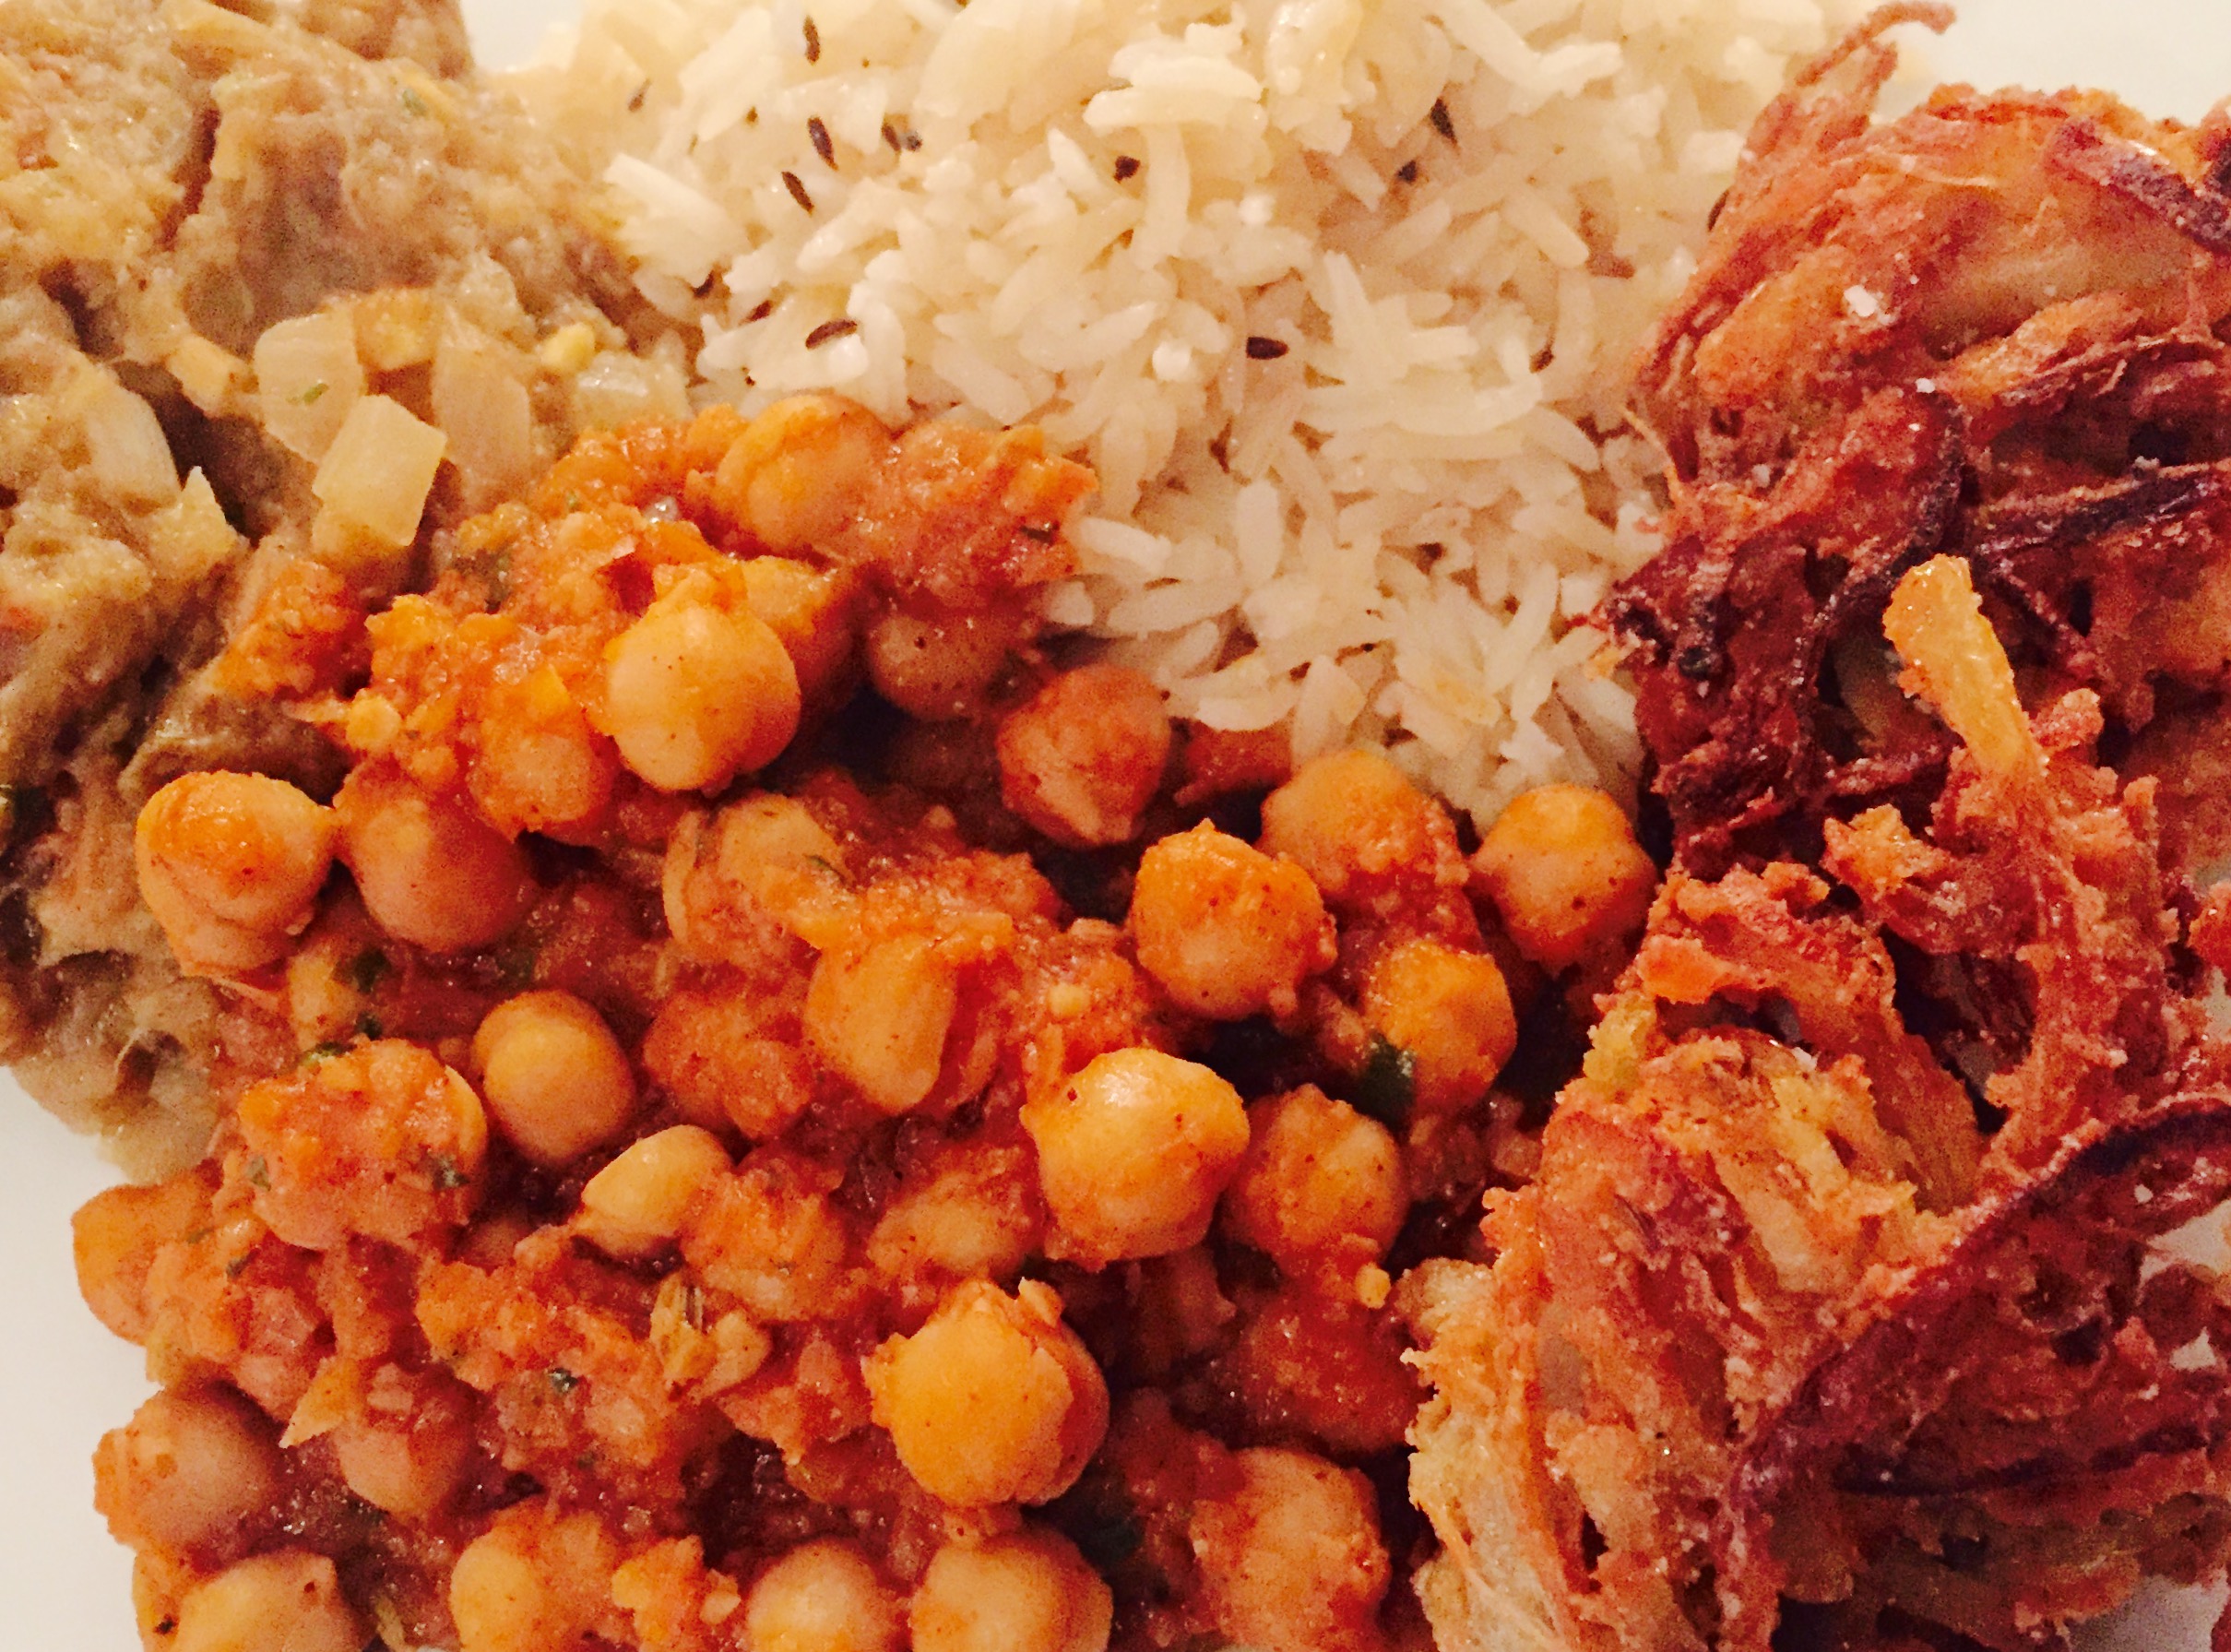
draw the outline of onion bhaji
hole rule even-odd
[[[2035,1647],[2127,1600],[2141,1576],[2204,1580],[2231,1556],[2231,1277],[2220,1271],[2221,1209],[2231,1184],[2231,1059],[2204,1006],[2231,947],[2231,903],[2204,885],[2230,837],[2224,793],[2231,510],[2231,122],[2156,125],[2101,94],[1938,92],[1901,119],[1874,120],[1895,22],[1943,23],[1940,6],[1886,6],[1763,114],[1691,287],[1644,353],[1635,398],[1668,456],[1664,552],[1608,600],[1601,621],[1625,648],[1675,855],[1643,941],[1545,1129],[1537,1181],[1488,1197],[1489,1265],[1429,1262],[1404,1287],[1435,1394],[1417,1425],[1413,1491],[1447,1548],[1420,1582],[1442,1645],[1501,1648]]]

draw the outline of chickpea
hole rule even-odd
[[[560,1517],[544,1503],[528,1503],[510,1508],[459,1554],[450,1577],[449,1604],[460,1652],[542,1652],[572,1647],[584,1639],[605,1613],[618,1558],[613,1541],[596,1516],[586,1512]]]
[[[436,1373],[418,1379],[406,1408],[391,1411],[374,1408],[360,1420],[338,1423],[329,1434],[343,1480],[354,1495],[379,1509],[410,1521],[424,1521],[445,1503],[461,1480],[472,1446],[475,1401],[469,1391],[451,1377]]]
[[[789,655],[805,701],[816,704],[832,700],[850,682],[859,639],[861,588],[856,576],[845,569],[820,569],[779,555],[746,560],[742,571],[750,609],[773,629]]]
[[[884,698],[906,713],[926,721],[943,721],[970,716],[1005,670],[1011,653],[1027,631],[1022,620],[983,613],[915,613],[895,608],[874,620],[867,634],[866,662],[871,683]]]
[[[1481,1098],[1513,1052],[1517,1041],[1516,1018],[1504,979],[1495,961],[1482,954],[1462,952],[1429,939],[1411,939],[1378,957],[1366,973],[1362,1007],[1372,1027],[1410,1057],[1415,1106],[1432,1112],[1458,1111]]]
[[[188,1591],[178,1609],[171,1652],[361,1652],[368,1633],[341,1593],[334,1563],[326,1556],[285,1550],[245,1560]]]
[[[1052,1532],[1026,1531],[996,1538],[977,1546],[950,1542],[936,1552],[908,1604],[913,1652],[1105,1652],[1113,1621],[1110,1590],[1068,1540]]]
[[[870,943],[860,949],[825,952],[814,967],[804,1008],[803,1028],[811,1048],[880,1111],[896,1116],[925,1101],[936,1085],[959,995],[958,977],[925,934],[901,933]]]
[[[563,833],[582,826],[602,814],[611,801],[616,764],[555,670],[546,665],[518,681],[492,683],[478,721],[479,750],[469,776],[469,788],[481,811],[503,829]]]
[[[1134,1048],[1101,1054],[1062,1087],[1034,1098],[1021,1108],[1022,1121],[1038,1149],[1041,1188],[1058,1226],[1047,1252],[1092,1266],[1179,1251],[1200,1242],[1207,1230],[1217,1197],[1236,1171],[1248,1145],[1248,1121],[1240,1097],[1230,1085],[1208,1068],[1151,1049]]]
[[[989,1281],[974,1280],[956,1287],[914,1336],[890,1337],[869,1358],[865,1369],[874,1421],[890,1432],[902,1465],[933,1496],[962,1508],[1050,1501],[1073,1485],[1106,1432],[1110,1406],[1104,1379],[1081,1341],[1062,1323],[1060,1296],[1039,1282],[1024,1280],[1012,1297]]]
[[[563,1166],[619,1135],[635,1112],[636,1085],[626,1053],[595,1008],[570,993],[541,990],[509,999],[484,1017],[472,1041],[472,1058],[497,1129],[530,1161],[550,1167]]]
[[[707,1319],[703,1292],[687,1270],[676,1269],[662,1279],[651,1309],[647,1338],[670,1388],[695,1385],[700,1393],[717,1392],[748,1380],[761,1369],[774,1351],[772,1335],[746,1313],[736,1309]],[[856,1394],[847,1396],[852,1411],[858,1412]]]
[[[374,1041],[249,1087],[235,1104],[244,1179],[252,1189],[255,1214],[286,1243],[311,1250],[335,1250],[355,1234],[404,1247],[432,1243],[468,1223],[483,1194],[488,1122],[480,1099],[467,1081],[428,1051],[404,1040]]]
[[[1293,769],[1290,737],[1281,726],[1248,731],[1219,730],[1196,722],[1188,725],[1180,765],[1183,782],[1175,797],[1182,805],[1241,791],[1273,790],[1292,777]]]
[[[1128,1336],[1127,1361],[1150,1382],[1159,1383],[1169,1377],[1181,1363],[1209,1351],[1224,1339],[1239,1310],[1224,1294],[1211,1247],[1203,1244],[1138,1264]]]
[[[88,1201],[71,1217],[73,1257],[80,1295],[99,1321],[120,1338],[138,1345],[148,1343],[154,1321],[147,1287],[153,1264],[161,1248],[211,1224],[208,1212],[219,1183],[213,1169],[205,1162],[161,1183],[144,1187],[123,1185],[107,1189]]]
[[[1054,841],[1078,849],[1127,842],[1138,830],[1140,816],[1158,789],[1171,745],[1171,726],[1159,688],[1138,671],[1110,665],[1091,665],[1059,675],[1003,721],[997,741],[1003,799],[1008,808]]]
[[[733,1296],[758,1319],[777,1324],[824,1318],[841,1307],[852,1240],[844,1218],[828,1196],[836,1183],[812,1161],[780,1148],[762,1147],[746,1156],[734,1175],[715,1180],[691,1217],[681,1240],[682,1258],[706,1283]]]
[[[738,1613],[743,1600],[731,1577],[706,1563],[703,1539],[692,1536],[630,1545],[635,1552],[614,1572],[611,1603],[632,1620],[632,1631],[606,1643],[642,1652],[749,1652]]]
[[[185,775],[165,785],[142,807],[136,823],[135,851],[140,896],[162,929],[183,969],[191,974],[222,974],[259,968],[284,956],[293,936],[308,925],[331,864],[336,829],[333,814],[285,781],[256,775],[211,772]]]
[[[425,792],[391,767],[379,764],[354,769],[335,802],[340,830],[340,852],[375,923],[391,935],[434,952],[466,951],[491,945],[509,933],[526,913],[537,892],[519,846],[457,801]]]
[[[795,1045],[772,1035],[765,1009],[746,992],[717,994],[682,991],[661,1004],[641,1051],[646,1073],[670,1095],[685,1117],[707,1128],[731,1126],[751,1140],[762,1140],[781,1135],[813,1100],[814,1076],[809,1060]]]
[[[754,1583],[744,1603],[744,1644],[754,1652],[896,1652],[902,1639],[899,1601],[853,1543],[832,1537],[802,1544],[783,1555]]]
[[[1353,749],[1313,759],[1264,801],[1260,848],[1290,858],[1306,871],[1328,905],[1344,916],[1428,921],[1466,881],[1466,872],[1447,812],[1416,788],[1391,761],[1377,752]]]
[[[779,794],[761,793],[737,800],[711,817],[690,815],[670,836],[662,876],[662,898],[670,933],[693,957],[750,963],[764,952],[771,925],[796,934],[813,927],[813,916],[843,897],[846,852],[803,804]]]
[[[1216,1353],[1211,1368],[1217,1389],[1237,1398],[1253,1437],[1307,1438],[1327,1450],[1359,1457],[1400,1446],[1424,1396],[1416,1373],[1403,1361],[1406,1345],[1391,1314],[1374,1310],[1359,1300],[1352,1278],[1342,1290],[1322,1277],[1317,1281],[1286,1281],[1271,1292],[1248,1291],[1245,1311]]]
[[[455,1252],[457,1258],[485,1271],[492,1271],[514,1260],[519,1245],[540,1230],[532,1218],[517,1209],[504,1209],[477,1221],[461,1236]]]
[[[238,1554],[243,1527],[266,1515],[277,1492],[281,1465],[272,1425],[254,1406],[228,1389],[209,1388],[161,1391],[142,1405],[128,1426],[104,1436],[96,1457],[98,1503],[118,1539],[135,1548]]]
[[[1656,868],[1638,844],[1623,810],[1604,791],[1571,784],[1555,784],[1532,790],[1513,800],[1489,831],[1471,862],[1477,885],[1492,902],[1513,941],[1527,959],[1554,973],[1590,957],[1618,953],[1644,926],[1656,881]]]
[[[848,862],[844,850],[802,803],[777,793],[763,793],[740,800],[718,812],[714,858],[716,870],[723,880],[739,884],[762,899],[772,897],[766,883],[772,874],[801,873],[817,861],[842,873]]]
[[[1224,1196],[1223,1225],[1233,1237],[1267,1254],[1288,1274],[1299,1274],[1321,1263],[1347,1274],[1384,1255],[1407,1214],[1407,1193],[1399,1147],[1383,1125],[1308,1086],[1251,1109],[1251,1140],[1240,1171]]]
[[[347,1043],[374,1009],[377,986],[388,978],[393,961],[383,944],[385,939],[362,913],[361,902],[344,892],[326,904],[319,920],[298,939],[284,963],[286,1015],[298,1049],[306,1052],[322,1044]],[[371,969],[373,992],[364,991]],[[366,965],[368,957],[381,960],[377,965]]]
[[[1142,965],[1183,1009],[1219,1019],[1237,1019],[1266,1010],[1280,1016],[1293,1013],[1300,981],[1330,966],[1337,957],[1333,925],[1308,874],[1290,861],[1273,858],[1204,823],[1189,832],[1164,838],[1147,850],[1139,866],[1128,923]]]
[[[694,1205],[712,1184],[733,1168],[726,1150],[712,1134],[695,1125],[676,1125],[635,1142],[590,1179],[582,1191],[581,1230],[606,1254],[623,1260],[647,1258],[679,1237]]]
[[[1252,1448],[1233,1455],[1240,1485],[1226,1496],[1202,1502],[1193,1512],[1189,1529],[1206,1601],[1218,1632],[1234,1643],[1290,1648],[1297,1652],[1350,1652],[1380,1644],[1374,1619],[1390,1580],[1390,1562],[1380,1535],[1371,1490],[1362,1476],[1302,1451]]]
[[[781,754],[797,731],[802,709],[798,674],[778,636],[755,615],[718,606],[707,591],[694,583],[679,586],[659,600],[606,649],[603,723],[629,770],[664,791],[718,790],[739,773],[760,768]]]
[[[714,477],[713,496],[719,508],[766,549],[780,554],[795,554],[823,544],[845,527],[858,509],[892,449],[891,438],[875,416],[857,404],[835,396],[807,396],[778,401],[756,416],[723,455]]]
[[[902,1278],[930,1272],[963,1278],[1009,1278],[1019,1269],[1040,1238],[1044,1219],[1037,1203],[1029,1149],[955,1141],[941,1149],[922,1172],[908,1177],[884,1206],[868,1242],[869,1261],[886,1276]]]

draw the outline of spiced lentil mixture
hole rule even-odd
[[[1617,973],[1644,919],[1656,872],[1610,798],[1568,785],[1526,793],[1477,844],[1380,755],[1352,750],[1292,767],[1281,740],[1173,725],[1152,684],[1121,667],[1065,663],[1036,633],[1034,593],[1072,566],[1062,522],[1093,481],[1033,434],[927,423],[896,434],[844,400],[817,398],[587,436],[528,493],[459,527],[429,588],[376,609],[307,558],[271,585],[217,664],[221,679],[322,731],[348,762],[329,801],[267,776],[209,770],[172,780],[137,816],[138,888],[186,972],[224,983],[225,1046],[249,1070],[205,1161],[160,1183],[103,1194],[76,1222],[87,1300],[166,1385],[99,1453],[99,1503],[136,1556],[136,1607],[148,1647],[560,1647],[1044,1650],[1249,1643],[1319,1652],[1429,1643],[1406,1575],[1431,1545],[1406,1502],[1405,1434],[1418,1406],[1394,1281],[1417,1259],[1474,1246],[1481,1190],[1528,1171],[1537,1115],[1577,1051],[1569,1013]]]

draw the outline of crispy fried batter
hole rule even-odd
[[[1637,410],[1670,457],[1665,553],[1608,600],[1603,621],[1628,645],[1644,727],[1685,861],[1706,874],[1741,859],[1815,851],[1820,823],[1880,803],[1923,807],[1940,783],[1948,745],[1907,714],[1885,682],[1877,622],[1896,576],[1940,550],[1965,555],[2033,701],[2077,686],[2096,690],[2113,739],[2210,715],[2225,688],[2227,578],[2214,548],[2231,527],[2231,404],[2218,326],[2231,312],[2231,197],[2224,194],[2226,126],[2156,125],[2101,93],[1988,94],[1947,88],[1899,121],[1871,126],[1868,113],[1893,60],[1879,33],[1892,21],[1939,21],[1934,7],[1889,7],[1762,115],[1691,289],[1660,326],[1639,370]],[[2149,735],[2171,769],[2184,745],[2164,729]]]
[[[1838,911],[1826,880],[1787,862],[1705,882],[1674,873],[1643,947],[1545,1133],[1539,1181],[1490,1202],[1491,1270],[1436,1264],[1407,1288],[1437,1394],[1420,1423],[1417,1494],[1452,1551],[1426,1587],[1445,1634],[1473,1645],[1763,1648],[1795,1611],[1829,1644],[1869,1647],[1909,1636],[2009,1649],[2120,1602],[2143,1571],[2201,1576],[2231,1553],[2231,1420],[2220,1349],[2231,1333],[2231,1290],[2151,1242],[2231,1194],[2231,1103],[2189,999],[2172,990],[2164,955],[2178,928],[2163,907],[2142,781],[2126,787],[2084,759],[2098,720],[2086,690],[2031,719],[1959,562],[1938,558],[1905,576],[1890,605],[1909,682],[1963,738],[1928,838],[1883,809],[1832,838],[1830,861],[1859,912]],[[1985,1141],[1958,1081],[1905,1026],[1887,937],[2013,961],[2026,988],[2027,1048],[1982,1088],[2002,1124]],[[1485,1571],[1494,1551],[1526,1557],[1524,1577]]]
[[[1544,1133],[1537,1182],[1489,1198],[1490,1267],[1435,1263],[1405,1287],[1435,1394],[1419,1421],[1413,1489],[1446,1547],[1420,1585],[1444,1644],[1499,1648],[2032,1647],[2121,1602],[2142,1575],[2204,1578],[2231,1556],[2231,1281],[2165,1239],[2231,1195],[2231,1061],[2199,1004],[2211,971],[2231,964],[2231,894],[2191,882],[2231,841],[2231,741],[2220,730],[2231,646],[2231,409],[2217,325],[2231,313],[2227,127],[2156,127],[2104,96],[1940,93],[1901,121],[1870,124],[1891,22],[1942,18],[1923,6],[1886,8],[1762,116],[1695,279],[1643,360],[1637,406],[1669,454],[1666,550],[1608,601],[1602,621],[1623,641],[1678,856],[1642,945]]]
[[[1639,366],[1638,408],[1669,453],[1665,550],[1603,607],[1626,649],[1678,859],[1635,960],[1544,1135],[1539,1182],[1489,1201],[1493,1268],[1435,1263],[1405,1286],[1431,1385],[1412,1487],[1447,1548],[1420,1585],[1444,1640],[1490,1647],[2029,1647],[2121,1601],[2142,1574],[2202,1579],[2231,1552],[2231,1283],[2163,1239],[2231,1193],[2231,1064],[2199,1007],[2208,973],[2231,966],[2231,887],[2196,894],[2189,877],[2231,845],[2231,744],[2219,718],[2231,663],[2231,405],[2218,327],[2231,311],[2231,124],[2157,128],[2105,96],[1939,93],[1908,117],[1872,126],[1892,21],[1942,22],[1935,6],[1893,6],[1813,67],[1762,118],[1694,280]]]
[[[1667,551],[1606,604],[1628,656],[1679,862],[1588,1064],[1545,1133],[1541,1182],[1492,1211],[1493,1273],[1443,1269],[1413,1289],[1436,1385],[1418,1490],[1450,1544],[1436,1610],[1491,1644],[1764,1647],[1780,1624],[1824,1645],[2031,1646],[2117,1604],[2145,1571],[2189,1580],[2221,1566],[2231,1536],[2222,1279],[2150,1242],[2224,1198],[2231,1151],[2225,1056],[2198,1008],[2205,971],[2231,963],[2231,903],[2190,884],[2231,842],[2225,788],[2231,410],[2217,327],[2231,310],[2225,126],[2157,128],[2103,96],[1939,93],[1908,117],[1874,127],[1867,112],[1891,65],[1881,35],[1887,11],[1768,111],[1691,288],[1644,360],[1637,402],[1669,454]],[[1519,1583],[1474,1569],[1486,1539],[1532,1558]],[[1494,1469],[1467,1480],[1435,1448],[1461,1440]]]

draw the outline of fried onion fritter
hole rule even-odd
[[[2231,840],[2231,742],[2222,712],[2231,673],[2231,121],[2158,126],[2101,94],[1937,92],[1907,116],[1877,125],[1870,111],[1895,62],[1883,31],[1945,14],[1919,4],[1885,7],[1762,115],[1692,282],[1641,362],[1636,409],[1667,450],[1665,550],[1608,600],[1601,621],[1623,646],[1676,855],[1643,942],[1543,1131],[1538,1179],[1488,1197],[1489,1265],[1432,1263],[1404,1287],[1433,1395],[1415,1432],[1413,1490],[1445,1547],[1420,1581],[1442,1646],[1519,1648],[2038,1647],[2125,1600],[2144,1575],[2196,1582],[2231,1560],[2231,1285],[2220,1251],[2231,1172],[2231,1052],[2203,1006],[2231,952],[2231,886],[2203,887]]]
[[[2011,1650],[2121,1602],[2142,1573],[2202,1577],[2231,1557],[2231,1410],[2225,1408],[2231,1288],[2153,1243],[2231,1194],[2231,1092],[2195,1005],[2164,961],[2178,924],[2164,902],[2144,778],[2126,783],[2089,760],[2099,720],[2090,689],[2027,716],[1962,562],[1932,559],[1895,588],[1891,625],[1917,689],[1960,737],[1928,837],[1885,808],[1833,836],[1826,862],[1844,887],[1786,860],[1703,881],[1677,868],[1660,897],[1643,946],[1544,1133],[1538,1181],[1489,1199],[1490,1269],[1432,1264],[1407,1289],[1437,1395],[1421,1420],[1416,1492],[1451,1549],[1427,1587],[1449,1640],[1493,1646],[1768,1648],[1779,1624],[1800,1621],[1835,1646],[1878,1646],[1909,1636]],[[1893,950],[2006,958],[2020,980],[2025,1048],[1971,1096],[1905,1023]],[[1497,1549],[1528,1557],[1523,1586],[1482,1564]]]
[[[1868,112],[1894,59],[1880,32],[1900,20],[1941,21],[1941,7],[1888,6],[1763,114],[1690,289],[1662,322],[1640,366],[1636,411],[1668,451],[1665,551],[1605,605],[1641,694],[1638,713],[1684,862],[1707,875],[1745,856],[1817,852],[1820,823],[1882,802],[1925,807],[1940,787],[1950,743],[1892,684],[1879,619],[1897,577],[1939,552],[1965,557],[2033,704],[2076,685],[2095,689],[2116,742],[2145,733],[2165,775],[2213,724],[2231,656],[2231,569],[2214,551],[2231,529],[2231,353],[2216,333],[2231,313],[2231,122],[2154,125],[2102,93],[1988,94],[1947,87],[1896,121],[1870,126]]]

